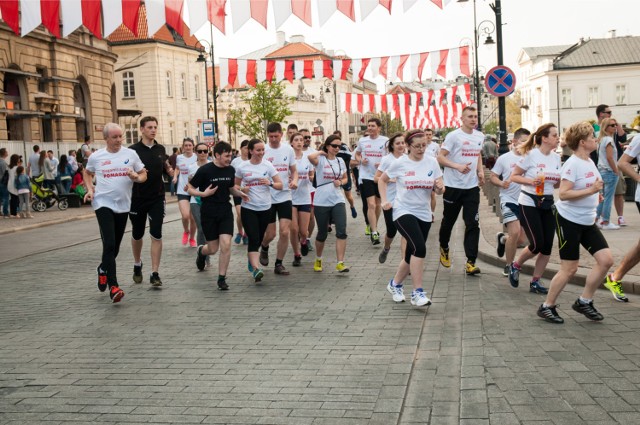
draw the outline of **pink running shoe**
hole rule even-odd
[[[189,232],[183,232],[182,239],[182,245],[186,246],[188,244],[189,240]]]
[[[190,247],[195,248],[197,247],[197,244],[195,239],[190,239],[189,241]]]

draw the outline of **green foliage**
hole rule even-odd
[[[499,129],[499,125],[498,121],[494,120],[491,120],[486,123],[483,128],[483,133],[486,135],[494,135],[498,134]]]
[[[521,94],[519,90],[507,97],[505,102],[506,108],[506,115],[507,133],[511,133],[513,132],[522,126],[521,113],[520,104],[521,106]]]
[[[396,133],[406,131],[400,119],[392,119],[390,114],[382,112],[378,118],[380,119],[382,123],[381,134],[388,136],[390,136]]]
[[[633,119],[633,120],[630,126],[632,128],[637,128],[635,127],[640,126],[640,114]]]
[[[457,129],[456,127],[443,127],[445,128],[441,128],[436,134],[437,137],[442,141],[444,140],[447,134]]]
[[[258,84],[240,98],[246,106],[240,109],[231,109],[227,115],[227,124],[235,131],[239,131],[243,134],[251,138],[259,138],[266,141],[267,139],[266,128],[267,124],[273,122],[286,123],[285,118],[292,114],[290,107],[293,101],[292,97],[286,95],[284,84],[280,83],[275,83],[263,82]]]

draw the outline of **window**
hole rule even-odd
[[[183,126],[184,138],[189,137],[189,124],[188,122],[184,122]]]
[[[172,75],[170,71],[167,71],[166,74],[166,83],[167,93],[167,97],[173,97],[172,90]]]
[[[627,103],[626,98],[626,85],[624,84],[619,84],[617,85],[616,86],[616,104],[619,105],[623,105]]]
[[[561,108],[572,108],[572,90],[570,89],[562,89],[561,92]]]
[[[588,90],[588,106],[590,107],[594,107],[598,105],[599,104],[598,97],[598,87],[589,87]]]
[[[170,143],[171,145],[175,145],[175,133],[174,122],[170,122],[169,125],[169,135]]]
[[[48,86],[47,69],[43,67],[38,67],[37,65],[36,69],[36,73],[40,74],[41,76],[38,80],[38,91],[42,93],[47,93],[48,91]]]
[[[200,91],[199,76],[196,75],[194,78],[195,95],[195,99],[198,100],[200,100]]]
[[[123,88],[124,98],[135,98],[135,92],[134,77],[133,72],[124,72],[123,75]]]
[[[180,87],[181,85],[181,92],[182,98],[187,98],[186,80],[186,76],[183,72],[181,75]]]
[[[54,142],[53,135],[53,128],[52,123],[51,114],[45,114],[42,118],[41,122],[42,126],[42,135],[41,142]]]
[[[139,139],[138,128],[137,124],[133,123],[130,123],[125,126],[125,139],[127,144],[130,144],[137,143]]]

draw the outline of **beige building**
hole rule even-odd
[[[81,28],[64,39],[56,39],[41,27],[24,37],[16,36],[5,23],[0,22],[0,114],[0,144],[8,148],[11,153],[31,152],[30,145],[37,143],[48,148],[55,146],[76,147],[86,134],[97,140],[102,140],[102,125],[115,119],[116,108],[112,101],[113,72],[116,56],[112,53],[106,41],[100,40]]]
[[[206,118],[205,64],[196,62],[202,48],[194,36],[189,35],[188,28],[184,25],[184,38],[165,24],[152,38],[147,36],[147,24],[145,8],[141,5],[137,37],[123,25],[108,37],[113,52],[118,56],[114,72],[114,94],[118,106],[119,122],[124,129],[127,144],[137,142],[139,138],[138,129],[139,118],[149,115],[158,118],[158,129],[157,140],[166,145],[179,145],[184,137],[190,137],[197,141],[201,135],[198,120]]]

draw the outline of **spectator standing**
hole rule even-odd
[[[84,142],[81,146],[80,150],[81,154],[81,158],[77,158],[77,160],[82,162],[82,164],[86,167],[88,159],[94,150],[92,150],[90,146],[91,142],[91,136],[88,135],[84,137]]]
[[[16,175],[17,167],[23,165],[22,157],[16,154],[12,154],[9,162],[8,189],[10,196],[10,218],[18,218],[19,201],[18,192],[15,185],[15,179]]]
[[[618,154],[613,136],[616,131],[617,123],[615,118],[610,117],[602,120],[598,140],[598,160],[597,167],[604,184],[604,196],[603,201],[599,203],[596,212],[597,216],[595,224],[604,230],[616,230],[621,227],[610,222],[611,209],[620,173],[617,166],[618,158]]]
[[[55,187],[55,166],[53,160],[53,152],[49,151],[45,152],[43,150],[44,157],[44,161],[42,169],[44,176],[44,187],[52,189]]]
[[[59,190],[59,194],[64,194],[69,193],[71,186],[73,175],[75,174],[70,163],[69,164],[67,155],[63,154],[60,159],[56,181],[58,185]]]
[[[33,178],[40,176],[42,173],[40,162],[41,154],[39,145],[33,145],[33,153],[28,157],[27,172],[28,175]]]
[[[20,206],[20,218],[33,218],[29,210],[30,203],[32,191],[31,182],[29,178],[25,173],[24,167],[20,165],[16,169],[15,186],[18,193],[19,200]]]
[[[78,163],[76,158],[77,152],[74,150],[69,150],[68,153],[67,159],[72,168],[73,173],[76,173],[78,169]]]
[[[0,202],[2,206],[2,213],[4,218],[9,218],[9,210],[10,198],[8,189],[9,173],[9,164],[5,161],[9,156],[8,152],[6,148],[0,148]]]
[[[495,163],[498,156],[498,148],[496,142],[494,138],[486,134],[485,139],[482,148],[482,154],[484,165],[487,169],[491,169]]]

